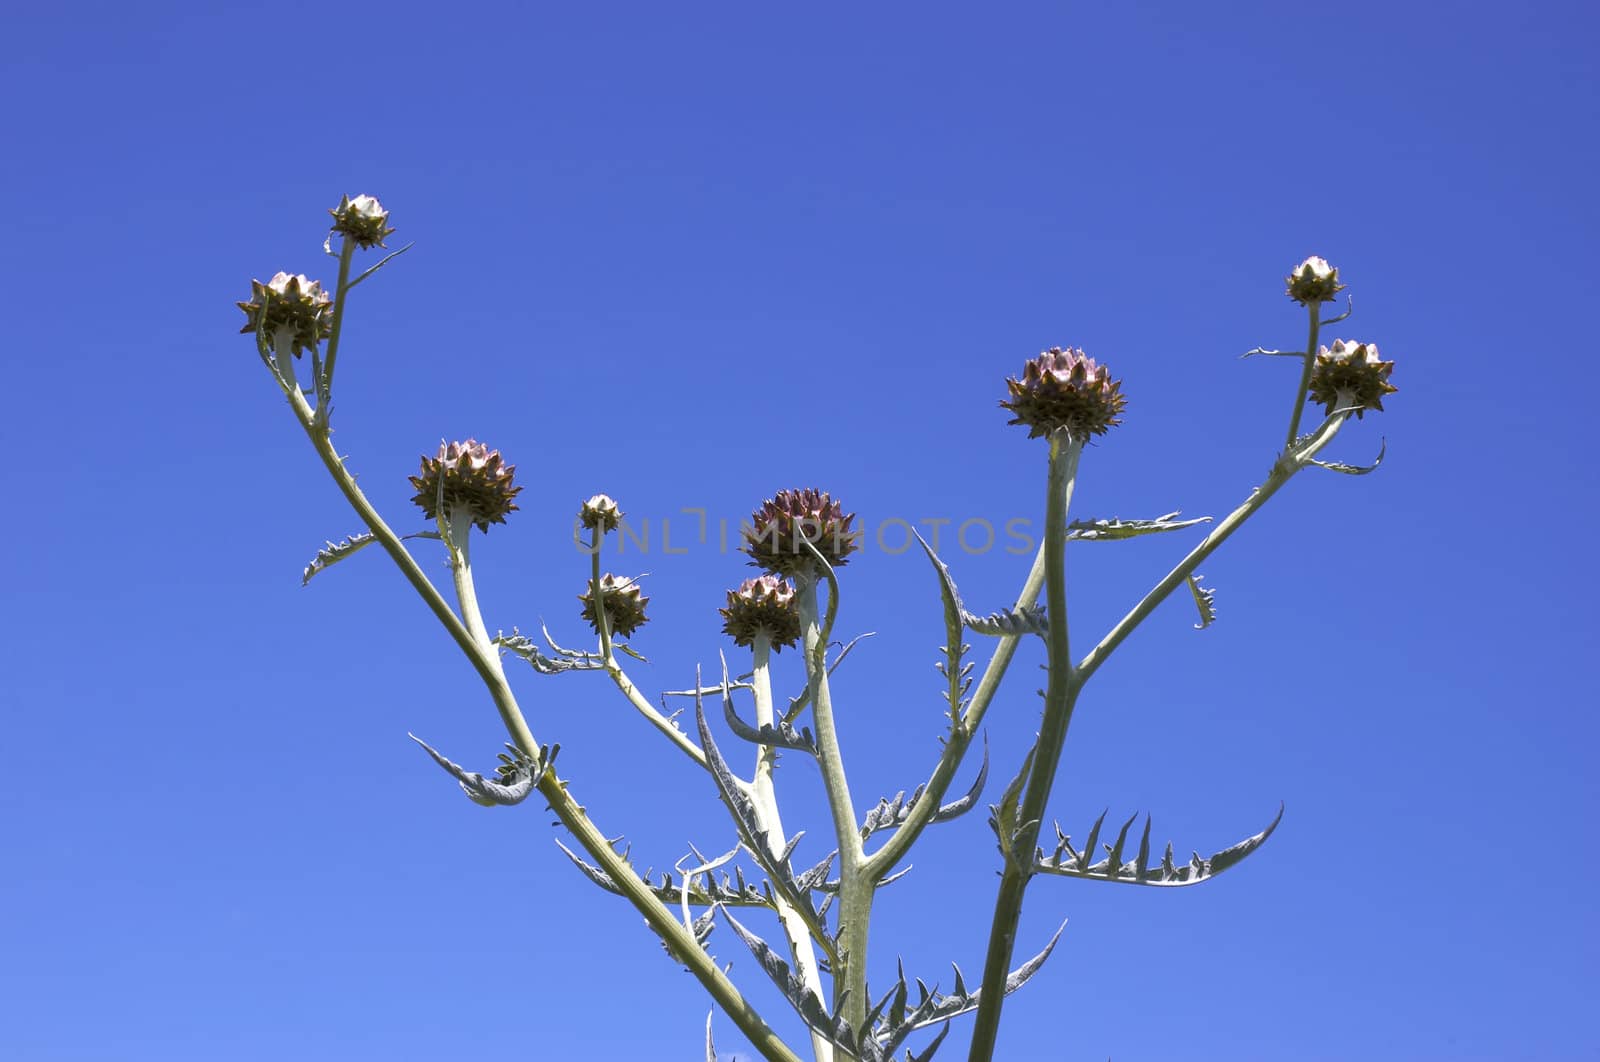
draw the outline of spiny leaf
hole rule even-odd
[[[947,637],[942,653],[944,658],[939,667],[946,679],[947,687],[944,693],[953,732],[959,727],[964,716],[968,693],[970,689],[972,665],[963,658],[970,647],[964,641],[965,628],[970,617],[962,602],[957,588],[948,568],[931,547],[917,534],[917,539],[933,567],[940,583]]]
[[[1092,828],[1087,842],[1081,851],[1072,848],[1070,836],[1056,827],[1057,843],[1053,853],[1047,858],[1041,849],[1036,852],[1034,869],[1042,873],[1140,885],[1173,887],[1191,885],[1207,880],[1235,865],[1262,845],[1282,820],[1283,808],[1280,804],[1279,812],[1264,830],[1203,860],[1196,852],[1189,862],[1181,866],[1174,864],[1172,844],[1168,844],[1161,862],[1150,865],[1150,817],[1146,817],[1137,858],[1125,862],[1122,857],[1127,833],[1137,814],[1123,826],[1114,845],[1102,845],[1107,856],[1097,862],[1091,862],[1104,818],[1104,812]]]
[[[511,806],[521,803],[530,794],[550,768],[559,750],[559,744],[548,745],[540,761],[531,760],[519,749],[511,745],[506,746],[512,753],[511,757],[501,756],[503,763],[498,772],[499,781],[490,781],[480,774],[468,771],[451,761],[413,734],[407,734],[418,744],[444,769],[455,778],[462,789],[474,803],[484,806]]]
[[[809,728],[802,728],[798,731],[789,723],[781,719],[774,724],[754,726],[744,721],[738,714],[733,703],[730,684],[722,686],[724,715],[729,728],[737,737],[757,745],[785,748],[817,754],[816,742]]]
[[[328,541],[303,571],[302,586],[307,585],[314,576],[332,565],[350,556],[377,540],[372,532],[359,532],[348,536],[339,542]],[[439,540],[440,536],[436,531],[425,531],[401,536],[402,541],[423,538]]]
[[[892,798],[882,798],[863,820],[860,835],[863,841],[878,830],[903,824],[923,795],[924,786],[919,786],[907,800],[904,791],[897,792]],[[929,822],[947,822],[953,820],[973,807],[986,782],[989,763],[987,736],[986,731],[983,736],[983,759],[976,779],[965,795],[951,802],[940,806]]]
[[[1010,609],[980,617],[968,612],[963,614],[965,624],[975,632],[986,635],[1016,637],[1026,634],[1048,636],[1048,621],[1045,609],[1039,605],[1023,609]]]
[[[1121,540],[1149,534],[1178,530],[1210,522],[1212,518],[1206,517],[1178,520],[1181,511],[1174,511],[1153,519],[1141,520],[1102,519],[1098,520],[1075,520],[1068,523],[1067,540],[1072,541],[1102,541]]]
[[[912,1032],[950,1019],[977,1008],[981,1001],[982,989],[967,992],[960,971],[956,966],[956,990],[948,994],[941,994],[918,979],[919,1002],[908,1011],[904,1007],[906,984],[902,969],[895,997],[899,1004],[890,1008],[888,1018],[873,1030],[872,1038],[882,1046],[885,1055],[892,1055]],[[1053,950],[1066,925],[1064,921],[1041,952],[1007,975],[1002,994],[1009,995],[1024,985],[1042,966]]]
[[[603,668],[603,660],[596,654],[573,651],[560,652],[556,657],[548,656],[539,649],[538,645],[513,628],[511,636],[500,632],[492,640],[492,644],[525,660],[539,673],[549,675],[581,670],[597,670]]]
[[[1386,451],[1386,438],[1380,441],[1380,452],[1370,466],[1358,466],[1335,462],[1326,462],[1313,459],[1310,463],[1331,471],[1349,475],[1364,475],[1372,472],[1380,466]]]
[[[690,881],[687,902],[692,906],[772,907],[771,903],[757,886],[744,882],[741,872],[736,880],[723,873],[719,882],[708,875],[699,876],[705,879]],[[589,863],[556,838],[557,845],[589,880],[603,889],[618,895],[626,895],[603,869]],[[685,899],[682,886],[663,873],[659,882],[652,880],[653,871],[648,869],[640,877],[647,888],[666,904],[681,905]]]
[[[1020,799],[1031,768],[1032,761],[1038,746],[1033,746],[1026,755],[1017,774],[1002,792],[999,802],[990,806],[991,814],[988,823],[996,833],[1002,855],[1008,864],[1026,874],[1029,870],[1029,862],[1026,858],[1026,853],[1018,850],[1020,835],[1028,824],[1019,821]]]
[[[731,771],[717,746],[707,723],[702,698],[697,691],[695,698],[696,721],[708,768],[725,805],[732,814],[743,841],[754,859],[768,875],[772,886],[807,919],[809,926],[821,931],[821,914],[812,903],[809,893],[798,888],[788,857],[794,842],[785,847],[780,857],[774,858],[770,832],[764,827],[759,811],[744,785]],[[697,668],[696,690],[703,688]],[[727,676],[725,672],[723,682],[726,690]]]
[[[1194,628],[1200,630],[1208,627],[1218,619],[1215,608],[1215,590],[1203,587],[1199,581],[1205,577],[1199,574],[1193,574],[1185,578],[1200,616],[1200,621]]]
[[[713,1040],[712,1031],[712,1020],[714,1013],[714,1009],[708,1013],[706,1024],[705,1049],[706,1058],[706,1062],[718,1062],[716,1051]]]
[[[912,1054],[908,1048],[906,1058],[907,1062],[930,1062],[950,1031],[951,1025],[947,1022],[937,1035],[920,1053]]]
[[[863,1062],[887,1062],[885,1054],[871,1036],[864,1035],[858,1038],[844,1017],[830,1015],[823,1004],[770,945],[740,924],[727,910],[723,909],[723,917],[756,958],[758,962],[806,1024],[838,1046],[855,1055]]]

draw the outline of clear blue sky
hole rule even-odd
[[[1212,852],[1288,810],[1267,848],[1211,885],[1168,893],[1045,878],[1028,894],[1022,948],[1071,918],[1053,961],[1006,1009],[1003,1058],[1492,1060],[1596,1057],[1597,940],[1592,441],[1597,91],[1592,7],[1568,4],[862,5],[783,10],[760,5],[154,5],[17,7],[7,19],[1,169],[13,473],[1,666],[7,767],[0,774],[0,1058],[36,1062],[480,1057],[523,1047],[543,1058],[695,1058],[708,1004],[620,900],[596,891],[565,863],[541,808],[476,808],[404,737],[409,729],[481,769],[504,737],[472,674],[382,556],[363,556],[300,589],[299,570],[320,543],[357,529],[244,337],[234,302],[278,269],[326,274],[323,213],[343,193],[380,195],[412,251],[354,296],[338,382],[337,440],[373,497],[400,525],[421,527],[405,478],[442,436],[485,438],[518,464],[523,509],[476,550],[490,627],[539,623],[577,643],[584,564],[566,540],[576,502],[602,489],[655,528],[651,555],[608,559],[619,572],[650,571],[643,688],[682,688],[727,645],[714,612],[742,559],[690,540],[689,506],[734,522],[774,489],[812,483],[836,493],[867,522],[1039,518],[1045,453],[996,408],[1005,378],[1042,347],[1073,343],[1110,364],[1130,397],[1126,422],[1085,457],[1075,510],[1083,516],[1225,513],[1266,473],[1284,431],[1294,366],[1238,353],[1301,342],[1304,322],[1280,278],[1308,253],[1339,264],[1357,302],[1340,335],[1379,342],[1401,391],[1338,441],[1339,458],[1389,457],[1370,478],[1305,475],[1206,567],[1222,621],[1202,634],[1182,601],[1161,610],[1095,680],[1080,706],[1051,812],[1078,837],[1097,813],[1150,810],[1161,838]],[[916,784],[938,752],[937,591],[921,558],[871,548],[847,567],[840,632],[878,631],[837,678],[843,736],[859,802]],[[634,719],[603,678],[524,674],[520,696],[594,818],[655,866],[732,843],[708,780]],[[874,922],[875,979],[980,971],[998,858],[981,813],[929,832]],[[1097,637],[1193,540],[1175,537],[1072,550],[1075,631]],[[997,775],[1009,774],[1037,717],[1039,647],[1028,647],[990,719]],[[1021,585],[1025,559],[945,548],[970,601],[995,608]],[[816,773],[794,756],[778,778],[806,857],[825,851]],[[766,1016],[799,1037],[776,995],[725,927],[712,944]],[[748,1049],[719,1015],[724,1056]]]

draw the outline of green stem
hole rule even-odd
[[[826,645],[820,628],[816,588],[820,572],[796,578],[809,692],[817,733],[818,757],[839,851],[840,871],[838,958],[833,970],[835,1013],[842,1013],[853,1029],[860,1031],[866,1015],[866,957],[869,925],[875,882],[865,873],[864,856],[856,813],[850,796],[833,716],[825,656]]]
[[[760,1016],[691,933],[615,851],[604,833],[589,820],[584,810],[553,771],[546,771],[537,786],[552,812],[644,918],[652,930],[668,944],[675,958],[688,968],[763,1057],[776,1062],[802,1062]],[[534,738],[500,668],[497,654],[485,647],[430,582],[394,532],[377,513],[333,449],[326,430],[298,388],[286,385],[284,390],[299,421],[339,489],[466,656],[487,687],[507,729],[519,749],[536,761],[543,750]],[[476,600],[473,594],[470,605],[463,603],[464,614],[477,616]],[[464,583],[458,578],[456,588],[472,592],[470,574]],[[475,624],[482,631],[481,617]]]
[[[703,751],[666,716],[656,709],[626,674],[616,657],[609,618],[603,606],[600,555],[603,533],[597,525],[591,535],[591,597],[595,604],[595,620],[600,642],[600,654],[605,672],[638,713],[700,767],[704,768],[708,765]]]
[[[347,235],[343,235],[341,243],[338,278],[336,287],[332,321],[323,373],[324,379],[314,381],[314,390],[318,397],[318,409],[322,419],[326,420],[328,407],[331,403],[332,383],[343,320],[346,297],[350,287],[348,277],[356,243]]]
[[[1031,770],[1018,811],[1013,853],[1031,862],[1046,803],[1053,785],[1080,684],[1071,663],[1065,581],[1065,552],[1067,517],[1083,442],[1059,430],[1050,439],[1044,555],[1046,603],[1048,623],[1048,677],[1043,718],[1035,747]],[[969,1056],[970,1062],[987,1062],[993,1055],[1024,893],[1031,875],[1031,866],[1019,866],[1017,860],[1007,857],[996,902],[986,958],[980,1000]]]
[[[1320,302],[1312,301],[1308,307],[1310,324],[1307,348],[1303,363],[1302,373],[1293,409],[1285,447],[1286,452],[1292,450],[1297,439],[1305,402],[1317,356],[1320,325]]]
[[[780,922],[788,939],[790,953],[797,973],[813,996],[826,1006],[826,1001],[807,921],[779,890],[774,890],[773,897]],[[752,801],[768,835],[770,853],[776,859],[787,843],[772,778],[776,757],[776,748],[762,745],[758,750],[751,788]],[[772,726],[776,723],[770,676],[771,638],[765,628],[757,631],[752,641],[753,663],[752,687],[757,728]],[[815,1062],[833,1062],[835,1049],[827,1037],[812,1029],[810,1033]]]

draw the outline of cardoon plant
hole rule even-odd
[[[742,527],[740,545],[759,574],[726,591],[720,617],[742,660],[682,691],[695,707],[692,733],[655,705],[624,669],[650,605],[637,576],[601,571],[602,544],[626,519],[616,500],[599,493],[581,503],[573,523],[591,557],[575,611],[596,637],[589,649],[489,631],[478,605],[470,549],[474,530],[485,534],[519,510],[515,468],[500,452],[472,438],[442,442],[409,479],[425,525],[401,535],[375,510],[332,442],[330,421],[341,332],[349,294],[407,247],[354,273],[355,252],[378,247],[395,231],[377,198],[342,198],[324,251],[339,262],[332,294],[302,274],[278,273],[241,304],[264,366],[365,529],[318,552],[303,579],[375,542],[388,554],[483,681],[510,739],[491,775],[468,771],[418,739],[418,744],[481,806],[514,806],[537,792],[571,836],[561,849],[589,881],[626,899],[766,1059],[835,1061],[930,1060],[950,1033],[952,1019],[973,1011],[969,1059],[991,1059],[1004,1000],[1040,969],[1056,940],[1019,964],[1014,953],[1022,899],[1036,877],[1058,876],[1121,884],[1180,888],[1206,882],[1261,847],[1279,822],[1211,856],[1175,860],[1173,845],[1152,849],[1150,824],[1095,822],[1079,845],[1059,829],[1041,843],[1042,823],[1076,703],[1091,679],[1128,636],[1173,592],[1187,588],[1206,627],[1216,616],[1196,568],[1296,475],[1310,466],[1358,476],[1374,469],[1318,459],[1352,415],[1381,410],[1393,368],[1370,343],[1341,340],[1321,346],[1323,322],[1322,307],[1344,289],[1336,268],[1309,257],[1287,277],[1287,294],[1308,311],[1309,335],[1303,350],[1250,350],[1302,362],[1283,443],[1265,479],[1085,652],[1068,627],[1066,544],[1186,531],[1210,519],[1087,520],[1070,517],[1075,481],[1086,443],[1120,424],[1128,402],[1109,368],[1077,349],[1054,347],[1025,362],[998,404],[1045,450],[1044,538],[1013,605],[982,616],[967,609],[948,566],[922,541],[937,582],[945,629],[941,668],[947,711],[941,754],[912,795],[880,799],[862,815],[850,792],[829,677],[852,647],[832,640],[841,601],[841,571],[860,548],[861,530],[841,501],[814,487],[775,490]],[[989,807],[1000,877],[982,978],[941,993],[899,973],[886,992],[868,994],[869,929],[880,886],[896,877],[926,828],[976,808],[988,774],[988,747],[968,789],[946,798],[1024,638],[1040,638],[1046,649],[1048,675],[1038,731],[1030,747],[1002,752],[1013,768]],[[526,661],[540,675],[601,671],[639,715],[712,780],[729,817],[731,847],[713,858],[694,850],[664,875],[641,874],[580,806],[573,783],[555,771],[557,746],[537,740],[507,679],[506,660]],[[826,795],[832,850],[803,866],[781,816],[772,770],[779,749],[816,761]],[[785,1044],[709,950],[708,935],[718,918],[746,945],[809,1030],[808,1044]],[[785,648],[798,649],[807,678],[803,692],[782,701],[774,694],[770,657]],[[712,726],[715,713],[736,740],[755,746],[750,777],[736,773]],[[448,594],[429,578],[408,544],[445,553],[453,583]],[[1320,423],[1301,431],[1307,401],[1322,406]],[[709,1019],[704,1050],[714,1060]]]

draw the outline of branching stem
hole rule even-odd
[[[1083,442],[1059,429],[1050,438],[1044,553],[1049,666],[1043,718],[1032,759],[1032,766],[1017,813],[1014,851],[1031,860],[1045,807],[1055,776],[1080,684],[1070,657],[1065,575],[1065,551],[1067,519]],[[971,1062],[988,1062],[993,1055],[1024,894],[1032,871],[1018,860],[1007,858],[996,902],[984,970],[980,1002],[969,1055]]]
[[[645,919],[652,930],[669,945],[675,958],[687,967],[763,1056],[773,1062],[802,1062],[761,1017],[691,933],[615,850],[552,770],[545,772],[537,787],[554,814]],[[469,660],[490,693],[503,722],[519,749],[536,761],[543,751],[533,736],[499,665],[497,654],[474,636],[467,623],[455,613],[358,486],[331,444],[329,432],[293,381],[280,379],[290,406],[340,491]]]

